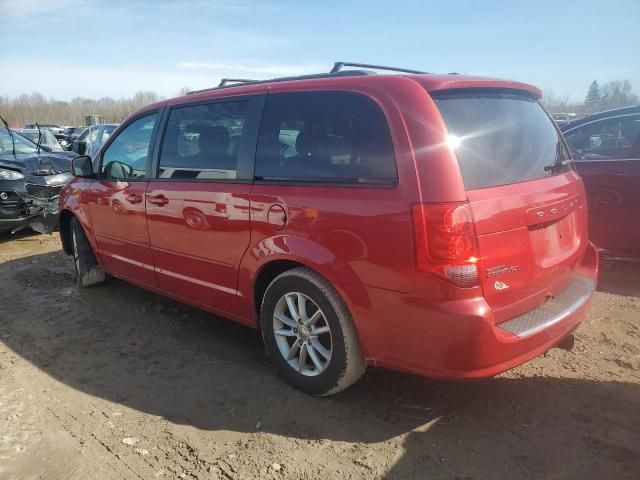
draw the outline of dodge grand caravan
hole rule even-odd
[[[297,388],[319,396],[335,393],[357,381],[368,364],[437,378],[458,379],[491,376],[527,361],[563,341],[587,315],[597,276],[597,253],[588,240],[585,191],[557,127],[539,103],[540,90],[523,83],[450,74],[437,75],[399,69],[388,75],[376,75],[366,65],[337,63],[331,73],[263,81],[238,81],[147,106],[125,120],[92,160],[83,156],[73,160],[74,181],[61,192],[61,237],[64,251],[73,257],[80,287],[102,282],[108,274],[260,330],[269,354],[280,373]]]

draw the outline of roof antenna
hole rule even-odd
[[[38,131],[38,135],[37,150],[37,154],[40,154],[41,144],[41,131],[38,123],[36,122],[35,124]]]
[[[3,123],[9,134],[12,140],[12,151],[14,158],[15,156],[15,141],[12,130],[9,128],[8,124],[4,118],[0,115],[0,119]]]

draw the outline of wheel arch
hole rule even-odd
[[[267,287],[277,276],[289,270],[300,267],[304,267],[321,276],[335,289],[345,304],[352,317],[364,352],[368,354],[372,341],[371,337],[377,328],[362,319],[369,316],[363,313],[371,309],[371,301],[366,288],[353,271],[337,259],[329,265],[322,263],[315,263],[304,257],[291,255],[278,256],[274,258],[264,259],[257,267],[255,275],[251,279],[251,302],[252,310],[250,314],[255,320],[257,328],[260,329],[260,310]],[[348,268],[348,272],[343,270]]]
[[[74,202],[70,202],[59,212],[59,233],[63,250],[68,255],[72,255],[71,232],[71,220],[76,217],[84,231],[90,246],[100,264],[100,258],[94,233],[89,222],[88,212],[83,208]]]
[[[281,274],[289,270],[300,267],[311,268],[306,265],[297,261],[290,259],[279,259],[275,260],[272,260],[262,265],[258,271],[253,282],[253,304],[258,325],[260,321],[260,310],[263,298],[267,288],[274,279]]]
[[[68,255],[72,255],[71,228],[71,221],[74,215],[70,210],[65,209],[60,212],[59,221],[59,233],[63,251]]]

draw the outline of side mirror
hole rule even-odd
[[[71,172],[75,177],[84,178],[88,178],[93,176],[93,166],[91,158],[88,156],[83,155],[74,158],[71,163]]]
[[[76,144],[76,152],[80,155],[84,155],[86,152],[87,142],[81,141],[77,141]]]
[[[104,174],[105,178],[110,179],[122,180],[132,178],[134,172],[131,166],[118,161],[112,161],[105,165],[104,166]]]

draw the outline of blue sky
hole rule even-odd
[[[636,93],[640,93],[640,0],[574,1],[484,1],[459,0],[439,1],[317,1],[201,0],[168,2],[160,0],[0,0],[1,39],[0,68],[0,95],[14,95],[35,91],[64,100],[74,97],[129,96],[138,90],[153,90],[164,96],[175,96],[181,87],[202,88],[216,84],[219,78],[229,76],[257,78],[327,71],[336,59],[402,66],[436,72],[457,72],[508,78],[528,82],[575,100],[582,100],[591,81],[630,79]]]

